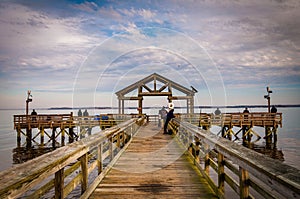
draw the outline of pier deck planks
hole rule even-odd
[[[170,135],[163,135],[161,129],[156,127],[154,123],[150,123],[146,126],[142,126],[139,131],[134,137],[132,142],[108,174],[98,186],[90,197],[91,198],[177,198],[217,198],[202,175],[196,169],[191,160],[184,154],[184,150],[179,146],[175,138]]]

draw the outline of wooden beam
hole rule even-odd
[[[224,174],[225,176],[224,170],[225,172],[224,167],[224,155],[220,153],[218,153],[218,191],[223,194],[224,194],[225,186],[225,178]]]
[[[171,92],[172,94],[172,85],[173,84],[169,83],[168,88],[168,92]]]
[[[88,186],[88,157],[87,153],[85,154],[80,158],[81,166],[82,174],[81,189],[81,193],[84,193],[86,190]]]
[[[140,94],[139,92],[139,96],[170,96],[173,94],[170,92],[153,92],[149,93],[145,92],[141,92]]]
[[[97,156],[98,170],[98,176],[103,170],[103,165],[102,150],[103,152],[102,144],[100,144],[97,149]]]
[[[158,91],[159,92],[161,92],[168,87],[169,83],[167,83],[161,87]]]
[[[143,84],[142,87],[143,87],[150,92],[152,92],[154,91],[150,89],[147,85]]]
[[[240,197],[241,199],[248,198],[249,198],[249,176],[248,171],[247,171],[241,167],[239,167],[239,171],[240,187]]]
[[[55,199],[59,199],[63,198],[64,184],[64,168],[63,168],[59,170],[55,173]]]
[[[193,95],[194,93],[194,91],[181,85],[166,78],[162,76],[155,73],[153,73],[153,74],[141,80],[136,82],[125,88],[117,92],[116,93],[117,96],[123,96],[132,91],[139,88],[141,84],[146,84],[152,81],[154,82],[154,86],[158,86],[157,85],[157,81],[158,81],[165,84],[172,84],[172,88],[173,88],[185,94],[189,95]],[[163,88],[163,86],[160,91],[164,90],[167,87]],[[154,91],[156,91],[156,88],[154,87]]]
[[[136,96],[138,97],[122,97],[118,99],[120,100],[139,100],[144,99],[140,96]]]
[[[156,85],[157,87],[156,82],[156,77],[154,75],[154,81],[153,79],[154,83],[154,91],[157,91],[157,89]]]
[[[174,100],[183,100],[190,99],[193,97],[191,96],[172,96],[171,99]]]

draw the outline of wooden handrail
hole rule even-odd
[[[219,115],[215,115],[212,113],[189,114],[180,114],[180,118],[187,121],[191,121],[193,123],[199,123],[200,127],[202,125],[210,126],[212,125],[216,125],[225,126],[223,125],[239,126],[241,127],[245,125],[260,126],[278,126],[282,127],[282,113],[277,113],[257,112],[254,112],[250,113],[223,113]]]
[[[135,118],[124,122],[114,127],[105,130],[78,141],[57,149],[55,151],[45,154],[34,159],[18,165],[4,171],[0,172],[0,198],[14,198],[25,195],[31,198],[37,198],[55,186],[55,198],[65,198],[77,185],[81,183],[81,187],[82,193],[86,195],[92,189],[87,185],[87,180],[90,176],[91,172],[96,168],[98,169],[98,175],[91,186],[98,183],[97,182],[109,169],[109,165],[114,163],[130,140],[132,135],[136,132],[139,126],[144,120],[146,118]],[[106,167],[104,167],[103,160],[108,158],[110,162]],[[44,185],[38,186],[49,179],[50,181]],[[79,168],[79,174],[74,174],[74,171]],[[94,154],[97,158],[91,158],[90,154]],[[70,175],[68,182],[66,177],[73,173],[72,178]],[[116,155],[116,150],[119,153]]]
[[[82,125],[92,125],[97,126],[102,121],[104,121],[104,126],[106,127],[110,127],[113,125],[107,124],[106,126],[105,122],[108,123],[112,123],[114,122],[118,124],[119,123],[129,119],[132,118],[130,115],[114,114],[106,114],[107,118],[108,119],[101,119],[103,118],[101,117],[105,115],[83,116],[75,116],[74,117],[72,113],[70,114],[50,114],[28,115],[14,115],[14,128],[38,128],[44,126],[48,127],[52,127],[56,126],[58,127],[62,127],[62,125],[66,127]]]
[[[247,148],[211,133],[187,122],[181,121],[178,119],[173,119],[168,125],[187,148],[191,147],[191,155],[195,160],[194,162],[201,172],[204,175],[219,197],[223,198],[224,194],[223,183],[225,182],[242,198],[247,198],[252,197],[249,187],[251,187],[262,196],[266,198],[275,198],[279,197],[294,198],[300,198],[300,170],[258,153]],[[219,175],[218,177],[219,181],[217,185],[213,181],[210,176],[209,167],[214,168]],[[237,175],[239,182],[235,181],[236,176],[232,176],[232,173]],[[204,159],[204,165],[200,163]],[[225,163],[220,164],[220,160]],[[224,164],[226,169],[224,171]],[[232,172],[225,172],[229,170]]]

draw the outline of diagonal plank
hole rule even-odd
[[[179,146],[176,139],[169,135],[164,135],[156,125],[150,122],[147,126],[142,126],[138,132],[134,137],[132,142],[118,161],[89,198],[176,198],[217,198],[202,175],[196,169],[191,160],[185,155],[185,151]]]

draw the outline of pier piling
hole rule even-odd
[[[26,129],[26,146],[27,148],[31,148],[32,146],[32,141],[31,143],[32,137],[32,128],[28,127]]]

